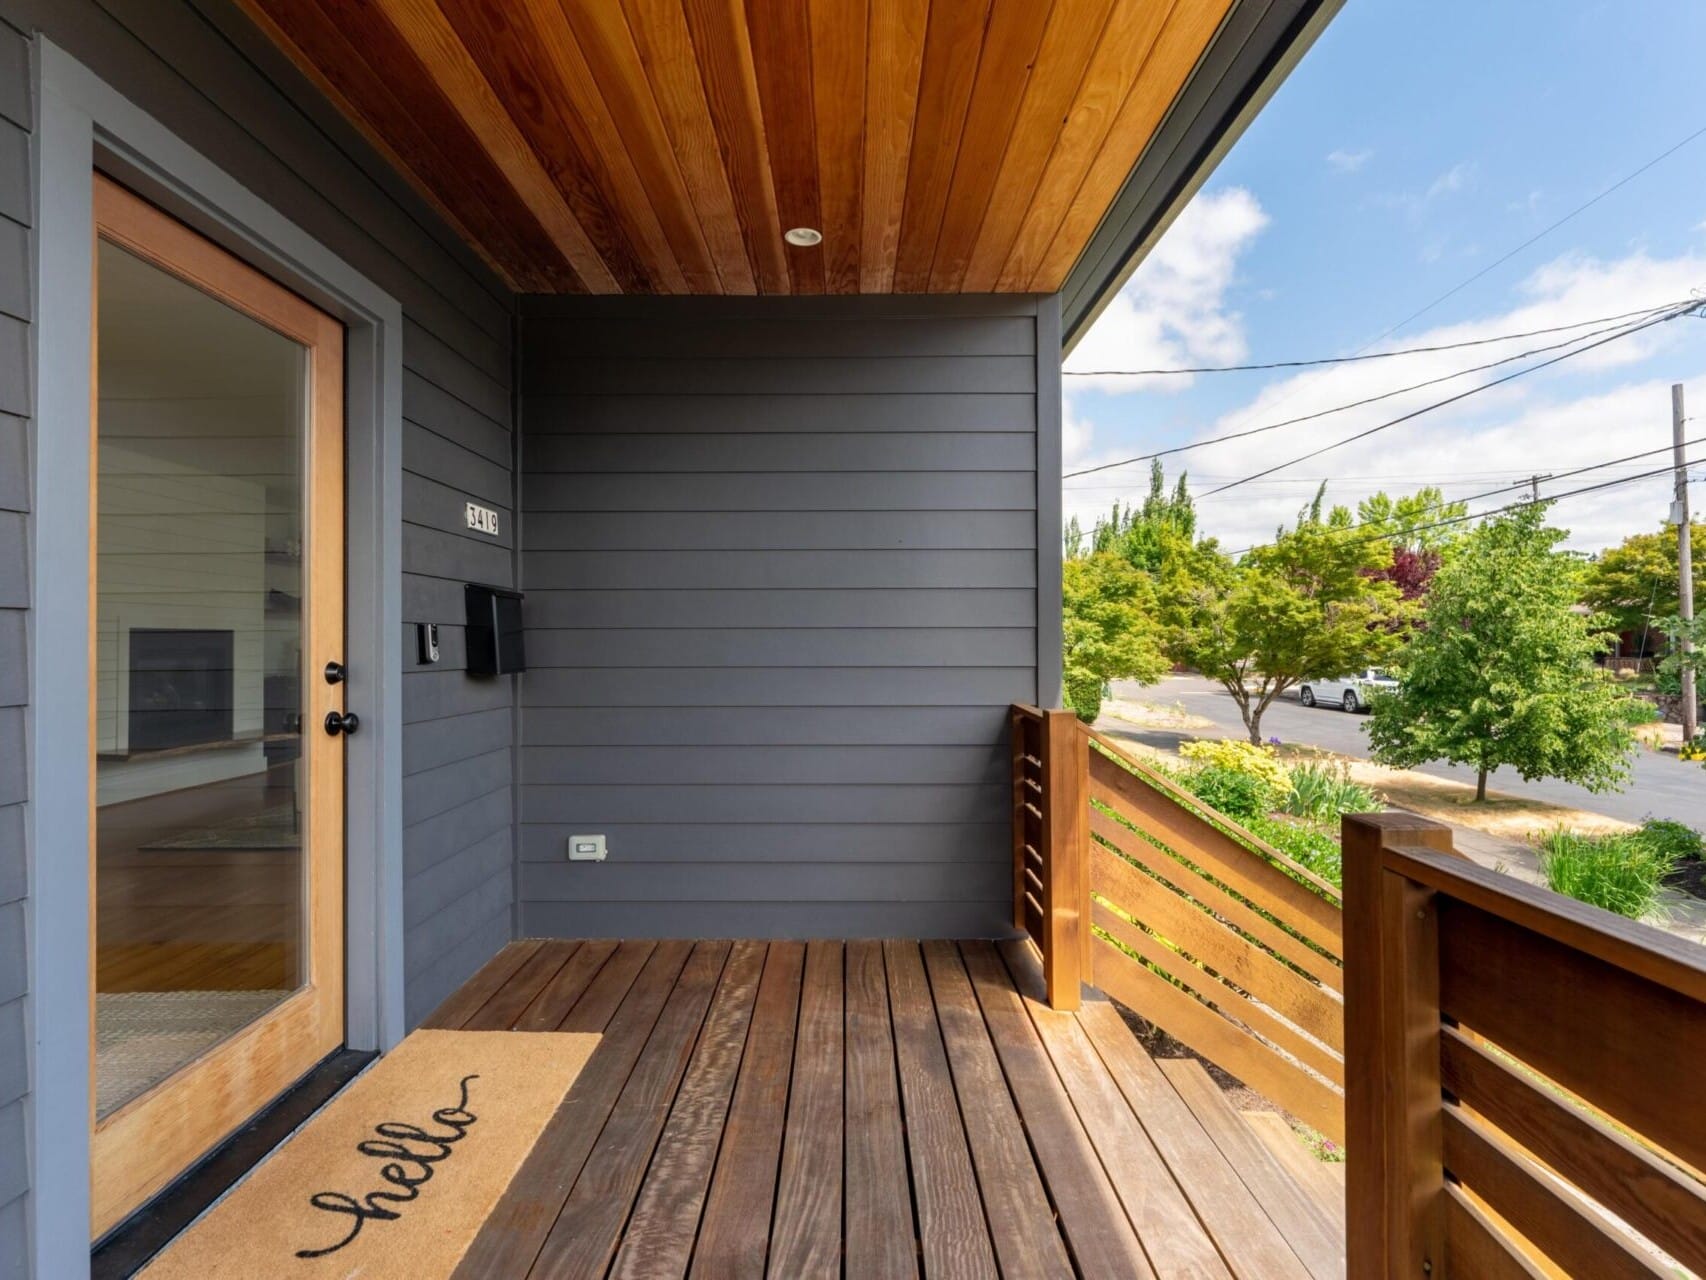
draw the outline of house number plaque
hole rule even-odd
[[[466,504],[466,518],[467,528],[493,536],[499,535],[498,512],[470,502]]]

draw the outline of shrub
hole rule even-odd
[[[1681,822],[1652,818],[1648,818],[1642,824],[1637,835],[1642,841],[1661,855],[1670,858],[1673,863],[1688,859],[1699,860],[1706,856],[1706,839],[1701,833]]]
[[[1347,765],[1332,766],[1324,763],[1303,763],[1292,767],[1289,774],[1290,790],[1281,804],[1286,813],[1322,822],[1333,821],[1348,813],[1367,812],[1377,807],[1377,798],[1371,789],[1352,780]]]
[[[1337,886],[1342,885],[1341,852],[1339,842],[1332,834],[1312,827],[1268,816],[1259,816],[1244,822],[1246,829],[1313,873]]]
[[[1198,765],[1213,766],[1245,773],[1262,780],[1277,797],[1289,792],[1291,782],[1290,772],[1280,760],[1272,746],[1259,746],[1243,740],[1223,739],[1190,741],[1180,745],[1180,756]]]
[[[1093,723],[1098,717],[1103,698],[1105,683],[1100,676],[1073,669],[1066,672],[1064,679],[1064,694],[1067,707],[1073,710],[1084,723]]]
[[[1662,718],[1660,711],[1654,703],[1642,698],[1631,698],[1621,705],[1620,713],[1625,725],[1632,727],[1659,722]]]
[[[1553,890],[1632,919],[1640,919],[1654,910],[1661,881],[1675,867],[1676,855],[1643,838],[1641,833],[1590,836],[1559,829],[1541,838],[1538,857],[1548,884]]]
[[[1226,817],[1242,822],[1268,814],[1277,806],[1281,797],[1266,779],[1237,769],[1215,764],[1203,764],[1182,773],[1178,779],[1179,783],[1210,807]]]

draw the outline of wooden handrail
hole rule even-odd
[[[1453,858],[1447,829],[1407,814],[1347,817],[1344,824],[1349,1274],[1427,1277],[1495,1273],[1662,1276],[1659,1251],[1698,1273],[1706,1261],[1706,1111],[1691,1105],[1706,1044],[1706,954],[1672,936]]]

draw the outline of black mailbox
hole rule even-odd
[[[465,584],[467,673],[473,676],[490,676],[525,671],[525,660],[521,606],[523,594],[514,590],[474,584]]]

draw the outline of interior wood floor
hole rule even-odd
[[[103,992],[206,990],[288,990],[297,986],[300,962],[302,853],[299,849],[172,849],[152,847],[296,803],[295,766],[288,764],[243,777],[103,806],[98,810],[96,844],[96,990]]]
[[[1110,1002],[1092,996],[1078,1013],[1056,1013],[1040,1002],[1040,973],[1025,945],[983,942],[521,941],[505,949],[440,1008],[425,1025],[466,1029],[601,1032],[604,1038],[459,1266],[460,1280],[482,1277],[1056,1277],[1344,1277],[1343,1181],[1299,1161],[1267,1122],[1241,1116],[1196,1062],[1151,1060]]]

